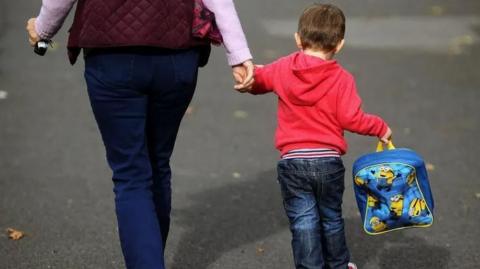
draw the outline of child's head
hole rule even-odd
[[[336,6],[328,4],[315,4],[305,9],[299,20],[298,31],[295,35],[297,45],[302,49],[308,49],[316,51],[321,51],[325,53],[335,53],[339,51],[343,45],[345,32],[345,17],[342,11]]]

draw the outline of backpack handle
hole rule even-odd
[[[376,153],[377,152],[381,152],[385,150],[384,147],[384,146],[383,142],[379,141],[377,145]],[[392,141],[393,140],[389,140],[389,142],[387,144],[387,148],[388,150],[392,150],[396,148],[395,147]]]

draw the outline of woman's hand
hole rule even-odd
[[[27,22],[26,30],[27,30],[29,37],[29,42],[32,47],[36,45],[35,44],[41,40],[41,39],[37,33],[35,28],[35,24],[36,18],[30,18]]]
[[[232,71],[235,82],[234,89],[235,89],[240,92],[248,92],[251,88],[254,82],[253,76],[254,70],[254,66],[252,61],[248,60],[240,64],[232,67]]]

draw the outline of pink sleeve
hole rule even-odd
[[[229,65],[234,66],[252,58],[240,21],[237,14],[233,0],[203,0],[206,7],[215,14],[216,23],[222,35]]]
[[[63,24],[64,20],[65,20],[76,1],[77,0],[43,0],[41,9],[39,14],[36,20],[35,27],[38,35],[43,39],[52,39],[55,34],[56,34]]]

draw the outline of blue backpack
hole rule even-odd
[[[388,150],[384,150],[383,144],[379,142],[377,152],[363,155],[353,163],[353,173],[354,189],[358,207],[362,218],[364,231],[368,234],[375,235],[409,227],[430,227],[433,223],[433,213],[434,203],[428,179],[427,171],[423,160],[418,154],[409,149],[396,149],[391,141],[388,145]]]

